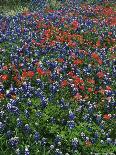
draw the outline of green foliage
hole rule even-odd
[[[54,0],[48,0],[48,4],[50,8],[56,10],[60,9],[61,5],[60,1]]]

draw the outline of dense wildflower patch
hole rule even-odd
[[[43,11],[30,12],[29,11],[18,14],[15,16],[0,16],[0,105],[1,109],[0,114],[1,118],[0,123],[1,147],[1,154],[11,154],[40,155],[44,154],[48,155],[77,155],[79,154],[86,155],[97,153],[115,153],[115,105],[115,48],[115,10],[108,2],[104,2],[105,5],[81,3],[77,5],[69,4],[65,2],[67,5],[60,9],[52,10],[46,7]]]

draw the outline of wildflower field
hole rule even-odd
[[[92,0],[88,1],[80,0],[45,0],[38,0],[34,1],[32,0],[29,4],[29,8],[13,15],[5,15],[1,13],[0,18],[0,155],[92,155],[96,154],[103,155],[114,155],[116,152],[116,116],[115,112],[116,108],[115,96],[116,80],[115,82],[116,74],[116,37],[115,30],[116,22],[116,6],[115,1],[99,0]]]

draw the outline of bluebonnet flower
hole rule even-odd
[[[41,111],[37,111],[36,114],[37,117],[41,117],[42,116],[42,112]]]
[[[42,98],[41,103],[42,108],[45,108],[46,107],[48,103],[46,99],[43,99]]]
[[[96,143],[96,139],[94,138],[91,139],[92,144],[95,144]]]
[[[94,134],[94,138],[97,139],[99,138],[99,135],[97,130]]]
[[[56,147],[54,145],[50,145],[50,149],[52,150]]]
[[[22,127],[23,123],[23,121],[19,118],[17,118],[17,127]]]
[[[30,152],[28,147],[26,147],[25,150],[24,154],[25,152],[25,155],[30,155]]]
[[[29,107],[32,106],[32,102],[30,101],[28,101],[27,104]]]
[[[24,129],[26,133],[29,133],[31,129],[29,125],[30,124],[25,124]]]
[[[54,142],[57,146],[60,141],[61,144],[62,138],[62,137],[58,135],[55,137],[55,138]]]
[[[43,137],[41,141],[41,145],[44,146],[45,146],[47,142],[46,141],[47,139]]]
[[[100,123],[102,120],[101,114],[97,114],[96,117],[97,122]]]
[[[40,138],[40,134],[37,132],[34,133],[34,138],[35,142],[38,142]]]
[[[15,106],[12,106],[9,102],[7,105],[8,112],[9,111],[14,114],[19,115],[20,111],[19,113],[19,108]]]
[[[70,120],[74,120],[75,116],[75,114],[71,111],[69,111],[69,118]]]
[[[13,136],[13,132],[10,130],[9,129],[6,133],[6,135],[9,139],[10,138]]]
[[[9,144],[12,148],[16,148],[19,143],[19,137],[11,137],[13,138],[9,139]]]
[[[73,129],[75,126],[76,125],[74,121],[72,120],[71,120],[67,122],[67,127],[68,125],[69,129]]]
[[[72,146],[73,150],[76,150],[78,148],[79,142],[77,138],[73,138],[75,139],[72,139]]]
[[[83,132],[81,132],[81,135],[82,139],[86,139],[85,133]]]
[[[57,120],[53,117],[50,118],[51,123],[53,123],[53,125],[56,121]]]
[[[67,121],[64,119],[62,119],[61,122],[64,126],[65,125],[67,124]]]
[[[104,144],[104,140],[102,140],[99,142],[103,145]]]
[[[1,121],[0,123],[0,133],[4,130],[4,126],[5,126]]]
[[[63,155],[60,149],[56,149],[55,151],[55,155]]]
[[[24,111],[26,118],[29,118],[30,117],[30,113],[26,108]]]
[[[111,138],[107,138],[107,143],[110,144],[112,143],[112,139]]]

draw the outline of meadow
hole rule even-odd
[[[102,155],[114,155],[116,152],[116,127],[115,123],[116,117],[115,111],[116,101],[115,103],[116,73],[116,57],[115,53],[116,49],[115,29],[116,23],[116,6],[114,1],[96,0],[85,1],[83,0],[76,1],[76,0],[46,0],[41,1],[37,0],[23,3],[12,3],[11,6],[6,2],[0,6],[2,10],[0,14],[0,155],[91,155],[97,154]]]

